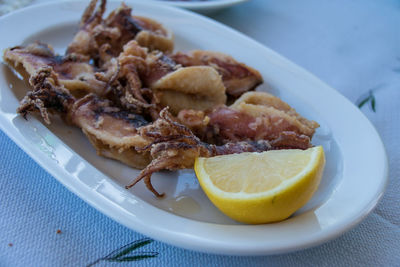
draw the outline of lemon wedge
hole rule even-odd
[[[196,158],[194,169],[201,186],[208,197],[223,213],[235,220],[246,223],[257,224],[280,221],[287,218],[308,202],[317,189],[320,182],[325,164],[325,158],[322,145],[304,150],[277,150],[258,153],[245,153],[219,156],[208,158]]]

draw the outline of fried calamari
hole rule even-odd
[[[3,58],[8,65],[29,81],[31,88],[21,101],[18,112],[26,118],[27,114],[38,112],[46,123],[50,123],[51,114],[58,114],[68,123],[80,128],[90,141],[99,155],[120,161],[128,165],[142,170],[127,188],[143,180],[148,189],[157,196],[163,196],[152,186],[151,179],[152,174],[161,170],[173,170],[192,168],[196,158],[246,152],[259,152],[275,149],[291,148],[306,149],[311,146],[311,139],[318,124],[303,117],[287,104],[278,98],[266,93],[252,92],[263,80],[259,72],[227,55],[215,52],[195,50],[187,53],[179,52],[173,53],[173,33],[153,19],[131,15],[131,8],[123,4],[103,19],[107,1],[92,0],[82,16],[78,31],[69,45],[64,55],[56,55],[50,45],[38,42],[5,50]]]

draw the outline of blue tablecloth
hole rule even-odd
[[[389,156],[390,179],[385,195],[375,210],[360,224],[340,237],[320,246],[284,255],[253,257],[220,256],[200,253],[178,248],[150,239],[115,222],[91,207],[64,187],[42,169],[9,139],[4,133],[0,132],[0,266],[84,266],[92,264],[98,266],[129,266],[137,264],[143,266],[357,266],[400,266],[400,164],[400,108],[400,1],[388,0],[321,1],[315,0],[296,1],[292,0],[276,1],[253,0],[209,16],[241,31],[280,53],[317,76],[358,105],[375,126],[383,139]]]

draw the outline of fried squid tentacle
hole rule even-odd
[[[106,83],[97,79],[95,67],[86,62],[82,62],[75,58],[59,56],[55,54],[52,47],[46,44],[38,42],[35,42],[24,47],[20,46],[6,49],[4,53],[4,60],[24,77],[28,79],[35,77],[43,69],[52,69],[53,73],[52,76],[58,78],[58,83],[62,85],[74,95],[79,96],[92,92],[103,96],[106,92]]]
[[[113,57],[117,57],[122,51],[125,44],[132,40],[136,40],[139,44],[152,50],[158,50],[166,52],[171,52],[173,48],[173,37],[172,32],[159,23],[151,19],[132,15],[131,13],[132,9],[123,3],[120,7],[110,13],[107,18],[103,19],[106,1],[102,0],[101,1],[97,10],[96,9],[99,0],[92,0],[82,17],[79,30],[70,44],[67,49],[66,54],[72,57],[78,57],[86,61],[93,59],[98,67],[102,67],[105,62],[104,57],[104,50]]]
[[[150,89],[143,87],[141,73],[146,72],[147,68],[145,61],[147,53],[147,49],[139,46],[136,41],[130,41],[124,46],[123,51],[118,57],[113,65],[111,70],[106,72],[110,72],[114,69],[115,70],[114,75],[110,78],[108,78],[108,98],[121,107],[126,110],[147,115],[154,120],[158,118],[158,114],[160,110]],[[107,80],[106,76],[103,80]]]
[[[175,170],[193,167],[194,162],[196,157],[210,157],[214,156],[246,152],[260,152],[269,150],[273,148],[269,142],[265,140],[255,141],[245,141],[233,143],[228,143],[224,145],[220,146],[213,145],[202,142],[199,138],[194,135],[190,129],[185,126],[174,121],[168,111],[167,107],[160,112],[160,118],[151,125],[143,127],[139,130],[141,136],[152,140],[151,143],[141,148],[136,148],[137,151],[142,152],[149,151],[153,159],[151,163],[146,167],[132,183],[126,186],[127,190],[136,184],[141,180],[144,179],[146,186],[158,197],[164,195],[157,192],[151,184],[151,175],[155,172],[162,170]]]
[[[208,113],[191,110],[183,110],[177,115],[180,122],[186,125],[204,141],[211,143],[222,144],[229,142],[234,142],[250,140],[267,140],[274,143],[276,147],[305,149],[311,146],[311,140],[316,128],[320,126],[314,121],[308,120],[300,115],[286,103],[278,98],[267,93],[255,92],[247,92],[240,97],[232,106],[220,106]]]
[[[97,44],[95,44],[94,37],[93,33],[96,26],[101,25],[102,21],[102,17],[105,11],[106,4],[106,0],[101,0],[100,4],[98,5],[98,0],[91,0],[90,4],[85,10],[81,19],[79,27],[80,28],[69,45],[66,51],[66,55],[73,57],[78,57],[84,61],[88,61],[95,55],[98,50]],[[97,4],[98,6],[97,10],[96,9]]]
[[[31,77],[29,81],[33,88],[33,90],[28,92],[26,96],[23,98],[17,111],[19,113],[25,118],[26,118],[27,113],[38,110],[46,123],[50,125],[49,110],[65,115],[75,101],[74,97],[61,85],[58,82],[57,78],[52,71],[51,68],[43,68],[38,72],[36,76]]]

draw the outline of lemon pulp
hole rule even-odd
[[[317,189],[321,178],[325,163],[323,147],[319,146],[304,150],[280,150],[257,153],[245,153],[220,156],[209,158],[198,158],[195,162],[195,172],[204,191],[211,201],[224,213],[235,220],[247,223],[265,223],[284,220],[300,208],[309,200]]]

